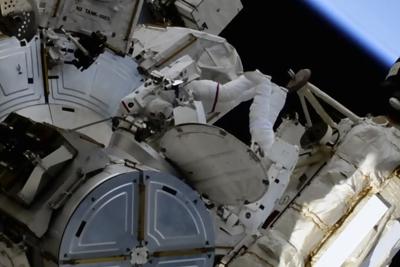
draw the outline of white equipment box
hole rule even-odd
[[[184,22],[186,27],[200,30],[217,35],[221,33],[222,31],[243,8],[242,4],[240,0],[222,0],[218,1],[212,0],[177,0],[175,5]]]

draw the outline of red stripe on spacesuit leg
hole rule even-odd
[[[218,83],[217,85],[215,97],[213,105],[211,112],[214,112],[216,108],[218,101],[220,88],[220,84]]]

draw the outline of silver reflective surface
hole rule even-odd
[[[68,225],[62,241],[60,257],[63,261],[70,260],[94,258],[92,259],[114,256],[119,256],[123,255],[129,250],[138,244],[136,235],[137,227],[136,219],[138,215],[137,212],[137,185],[138,174],[131,174],[133,175],[120,176],[110,180],[101,185],[89,194],[79,206],[73,215]]]
[[[145,171],[121,174],[109,179],[92,190],[81,202],[71,217],[63,235],[59,255],[60,266],[88,266],[114,267],[131,266],[136,259],[132,252],[142,247],[149,251],[143,266],[212,266],[214,258],[214,236],[213,227],[210,215],[197,193],[180,180],[172,176],[156,172]]]
[[[151,251],[170,251],[209,248],[213,246],[214,242],[214,235],[209,213],[206,209],[197,192],[192,189],[181,181],[173,177],[160,173],[153,172],[145,176],[145,183],[147,192],[146,205],[146,227],[148,246]]]

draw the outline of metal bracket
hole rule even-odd
[[[326,124],[330,125],[333,128],[337,128],[337,124],[333,120],[328,114],[319,102],[316,96],[323,101],[347,117],[351,120],[356,123],[362,121],[362,118],[358,116],[334,99],[314,85],[308,82],[304,87],[297,92],[300,99],[301,105],[307,121],[307,126],[311,127],[312,123],[309,111],[305,100],[307,99],[313,108]]]

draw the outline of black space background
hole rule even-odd
[[[238,51],[243,63],[245,71],[258,69],[264,73],[270,75],[278,82],[283,83],[286,71],[290,68],[297,70],[303,68],[309,68],[314,72],[310,81],[359,115],[363,116],[368,114],[379,115],[388,113],[387,93],[378,87],[386,77],[389,67],[384,65],[330,23],[326,19],[309,7],[302,0],[274,0],[270,1],[242,0],[244,8],[239,15],[224,31],[221,35],[227,39]],[[219,126],[224,128],[246,143],[250,142],[250,136],[248,130],[248,114],[251,101],[240,105],[218,122]],[[297,107],[298,99],[289,99],[283,113],[289,112]],[[400,258],[398,254],[391,266],[400,266]]]
[[[375,58],[332,25],[324,18],[300,0],[282,0],[268,1],[242,0],[244,8],[241,12],[224,31],[221,35],[229,41],[237,50],[242,60],[245,71],[258,69],[264,73],[272,76],[277,82],[282,84],[289,68],[296,70],[303,68],[309,68],[314,72],[310,81],[329,94],[359,115],[365,115],[369,113],[377,115],[386,113],[387,104],[384,91],[378,85],[384,80],[389,67],[385,66]],[[251,103],[244,103],[219,121],[218,125],[226,129],[247,143],[250,138],[248,131],[248,108]],[[295,109],[298,98],[289,99],[283,113]]]

